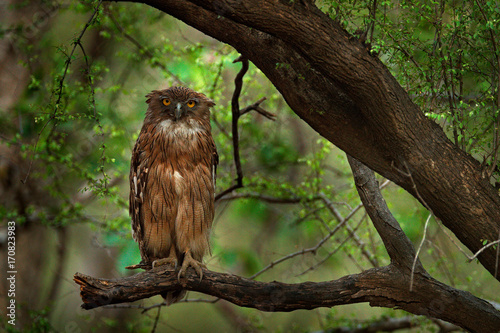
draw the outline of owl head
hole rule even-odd
[[[146,101],[149,105],[148,112],[153,116],[169,119],[173,121],[181,121],[188,118],[197,117],[208,120],[210,115],[209,108],[215,105],[213,101],[205,96],[204,94],[196,92],[189,88],[176,86],[163,90],[155,90],[146,95],[147,99]]]

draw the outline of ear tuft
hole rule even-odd
[[[158,93],[158,90],[153,90],[152,92],[148,93],[145,97],[147,98],[146,103],[149,104],[154,96]]]
[[[207,97],[206,102],[209,107],[211,107],[217,104],[212,100],[208,98]]]

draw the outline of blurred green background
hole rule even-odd
[[[138,247],[131,238],[128,210],[128,176],[131,152],[146,112],[145,95],[152,90],[181,84],[204,93],[217,104],[212,113],[212,129],[220,157],[217,181],[217,193],[232,185],[236,176],[232,153],[230,100],[241,63],[232,63],[239,55],[233,48],[208,37],[161,12],[142,4],[104,2],[97,10],[97,1],[9,1],[1,3],[0,102],[0,210],[1,232],[5,234],[7,221],[16,221],[17,326],[6,325],[7,279],[0,280],[1,321],[10,331],[43,332],[184,332],[213,331],[312,332],[338,327],[350,327],[387,317],[407,317],[406,312],[372,307],[362,304],[287,313],[267,313],[252,309],[239,308],[224,301],[212,303],[213,298],[190,292],[186,302],[163,308],[156,324],[158,308],[144,309],[162,302],[161,296],[123,306],[85,311],[80,308],[79,287],[71,280],[75,271],[101,278],[118,278],[132,273],[123,267],[140,262]],[[253,111],[239,118],[244,187],[218,201],[212,236],[212,255],[206,258],[208,269],[249,277],[261,272],[256,280],[290,282],[331,280],[389,263],[384,247],[362,208],[357,210],[345,226],[312,251],[339,223],[328,206],[346,218],[360,203],[344,153],[319,136],[289,109],[282,97],[259,70],[252,65],[245,77],[239,106],[244,107],[266,97],[261,107],[277,116],[274,122]],[[317,2],[318,6],[355,35],[367,30],[368,47],[383,60],[425,113],[441,125],[457,145],[487,164],[494,164],[494,125],[497,120],[498,66],[489,36],[491,31],[498,37],[500,9],[494,2],[480,2],[489,18],[485,21],[477,6],[466,1],[379,1],[374,17],[374,1]],[[494,302],[500,302],[497,284],[480,264],[469,263],[439,223],[432,217],[420,257],[426,269],[443,282]],[[414,245],[419,246],[428,213],[413,197],[391,182],[382,190],[389,207]],[[420,326],[412,331],[438,330],[429,319],[415,317]],[[1,238],[2,274],[6,274],[6,242]],[[291,257],[265,271],[267,265],[286,256]],[[305,255],[291,255],[310,248]]]

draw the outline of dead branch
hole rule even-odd
[[[223,299],[243,307],[255,308],[263,311],[286,312],[301,309],[308,309],[366,302],[373,306],[377,306],[402,309],[412,313],[434,317],[453,323],[474,332],[492,332],[500,326],[500,313],[490,304],[470,294],[445,285],[424,274],[416,274],[414,285],[416,292],[409,292],[409,278],[408,270],[402,271],[393,264],[385,267],[367,270],[359,274],[349,275],[333,281],[290,284],[275,282],[260,282],[229,274],[215,272],[204,269],[202,282],[192,269],[187,270],[186,278],[178,281],[176,272],[167,267],[160,267],[131,276],[118,279],[103,279],[95,278],[79,273],[75,273],[74,280],[80,287],[84,309],[92,309],[105,305],[136,301],[170,291],[185,289],[203,293]]]
[[[391,332],[400,330],[420,327],[427,322],[420,317],[410,316],[399,318],[384,318],[381,320],[374,322],[359,324],[355,327],[339,327],[326,331],[329,333],[358,333],[381,332]],[[459,331],[461,331],[460,327],[435,319],[433,321],[439,328],[441,333]]]
[[[257,112],[268,119],[273,121],[276,120],[276,115],[272,113],[267,111],[260,107],[260,104],[266,100],[266,97],[263,97],[253,104],[250,105],[240,110],[240,116],[241,116],[251,111],[255,111]]]

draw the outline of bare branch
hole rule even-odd
[[[325,262],[334,255],[337,251],[341,249],[345,243],[346,243],[355,236],[355,232],[362,222],[363,222],[361,218],[361,220],[358,224],[354,229],[350,228],[349,237],[346,237],[334,250],[330,252],[320,261],[314,265],[311,266],[301,273],[295,276],[300,276],[304,275],[308,272],[314,270]],[[346,225],[346,229],[348,227],[347,223]]]
[[[242,62],[242,68],[238,73],[234,81],[235,85],[231,102],[232,120],[232,130],[233,152],[233,158],[236,170],[237,177],[236,178],[236,183],[225,190],[219,193],[215,197],[215,201],[217,201],[225,195],[239,188],[243,188],[243,175],[239,150],[239,138],[238,121],[240,116],[239,99],[241,93],[243,82],[243,78],[249,67],[249,60],[241,56],[232,62]]]
[[[362,253],[375,268],[379,266],[375,256],[371,254],[369,250],[366,248],[366,244],[355,234],[353,229],[346,223],[346,228],[349,233],[353,238],[356,243],[360,248]],[[335,218],[336,218],[338,222],[341,222],[343,219],[340,213],[333,204],[324,194],[320,194],[321,199],[324,201],[327,207]],[[379,188],[381,189],[388,185],[390,182],[386,180]],[[356,211],[364,205],[361,204],[356,207]]]
[[[330,230],[328,234],[318,242],[315,246],[291,253],[283,257],[272,262],[265,267],[260,271],[248,278],[250,279],[254,279],[263,273],[272,268],[276,265],[297,256],[302,255],[309,253],[316,254],[317,250],[337,232],[341,228],[347,223],[362,206],[361,203],[351,211],[340,223],[336,225],[334,229]]]
[[[158,323],[159,319],[162,306],[159,306],[158,309],[157,314],[156,314],[152,330],[151,329],[151,333],[157,332],[156,331],[156,330]]]
[[[488,248],[496,244],[500,244],[500,230],[499,232],[498,239],[489,243],[485,245],[481,248],[473,255],[472,256],[467,253],[449,232],[439,223],[438,224],[438,225],[448,238],[455,246],[468,260],[470,262],[477,258],[481,253],[482,252]],[[497,248],[497,262],[495,268],[495,277],[498,273],[498,260],[500,260],[500,246],[498,247]]]
[[[240,116],[251,111],[255,111],[262,115],[263,116],[273,121],[275,120],[277,116],[276,115],[265,110],[260,107],[261,103],[266,100],[266,97],[262,97],[262,98],[257,101],[257,102],[246,107],[240,110]]]
[[[241,56],[233,62],[242,62],[242,67],[240,71],[237,75],[235,79],[235,87],[232,98],[231,102],[232,118],[232,127],[233,149],[233,156],[237,174],[236,183],[237,187],[243,187],[243,175],[239,151],[239,140],[238,121],[240,116],[239,99],[241,93],[243,82],[243,78],[248,70],[249,66],[249,60]]]
[[[426,239],[426,238],[428,227],[429,222],[433,214],[429,214],[427,218],[424,226],[424,230],[422,238],[414,258],[412,266],[411,276],[410,287],[410,291],[414,290],[413,289],[413,282],[415,269],[418,261],[419,255],[420,252]]]
[[[391,263],[402,266],[410,271],[416,256],[413,245],[404,232],[397,221],[392,215],[383,197],[380,192],[379,186],[373,171],[363,164],[352,157],[348,155],[348,160],[352,170],[358,193],[364,206],[380,236],[391,259]],[[416,272],[425,272],[419,261],[415,262]]]
[[[225,195],[219,198],[220,201],[228,201],[245,198],[251,198],[260,200],[265,202],[279,204],[295,204],[299,203],[303,201],[313,201],[319,199],[318,197],[312,199],[308,199],[299,197],[276,197],[263,194],[255,192],[251,192],[247,193],[231,193],[231,195]]]
[[[428,321],[421,317],[410,316],[399,318],[383,318],[375,322],[360,323],[355,326],[357,327],[339,327],[322,332],[335,333],[358,333],[381,332],[391,332],[403,329],[416,328],[428,323]],[[433,321],[439,328],[441,333],[457,331],[461,331],[460,327],[435,319]]]
[[[469,261],[472,261],[477,258],[478,255],[482,252],[489,247],[500,243],[500,240],[496,240],[496,241],[491,242],[487,244],[473,255],[474,256],[469,257]]]
[[[368,302],[373,306],[403,309],[414,314],[424,315],[438,318],[458,325],[473,332],[492,332],[500,326],[500,313],[491,304],[468,293],[449,287],[425,274],[416,274],[414,286],[418,293],[408,291],[409,270],[403,270],[392,264],[385,267],[367,270],[359,274],[345,276],[337,280],[316,283],[310,282],[291,284],[276,282],[260,282],[229,274],[219,273],[203,269],[203,277],[201,281],[194,270],[188,269],[186,277],[179,282],[176,272],[170,268],[163,266],[131,276],[113,280],[93,278],[77,272],[73,278],[80,288],[84,309],[91,309],[105,305],[136,301],[166,292],[183,289],[197,291],[223,299],[240,306],[254,308],[264,311],[286,311]]]

